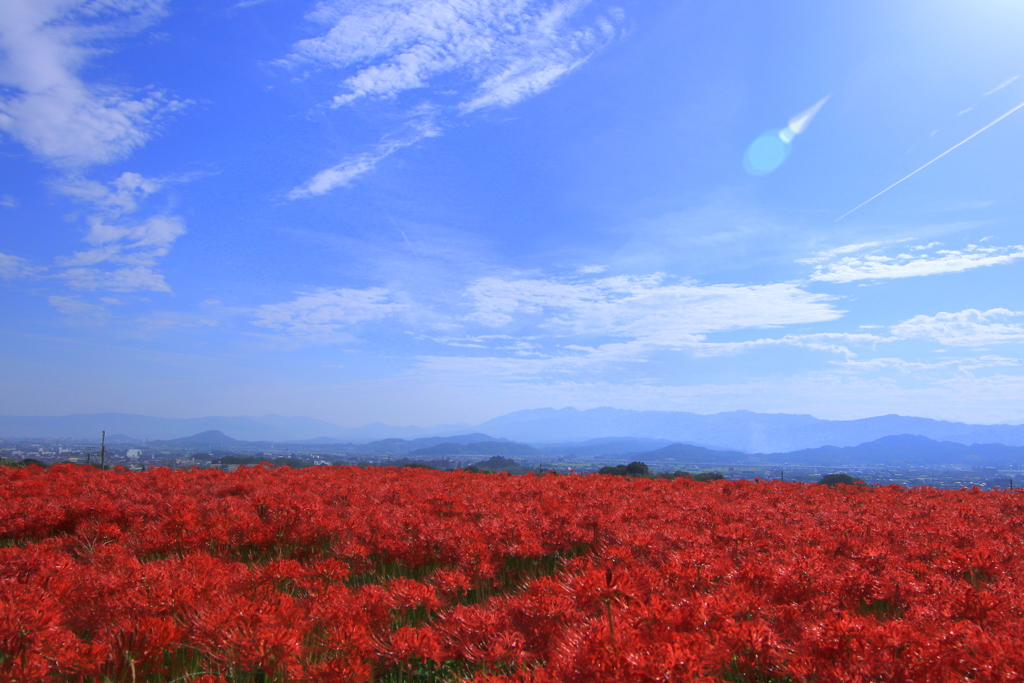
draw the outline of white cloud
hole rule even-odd
[[[57,259],[56,264],[63,271],[55,276],[66,280],[71,286],[81,289],[105,289],[119,291],[145,290],[163,292],[171,291],[164,278],[156,269],[159,260],[168,254],[174,242],[186,232],[184,221],[178,216],[157,214],[140,221],[131,219],[130,215],[139,209],[139,203],[164,185],[165,180],[146,178],[136,173],[126,172],[108,184],[73,177],[64,180],[56,186],[59,191],[92,205],[96,212],[88,217],[88,229],[84,240],[91,248]]]
[[[888,243],[875,241],[842,246],[821,252],[810,257],[798,260],[797,262],[802,263],[812,264],[826,263],[833,260],[842,255],[870,249]]]
[[[157,117],[185,105],[154,91],[135,93],[110,85],[88,84],[79,77],[89,58],[99,51],[98,42],[138,32],[165,15],[165,0],[6,0],[0,4],[0,72],[0,128],[38,156],[62,166],[78,166],[112,161],[123,157],[147,140]]]
[[[67,177],[56,183],[55,188],[60,192],[82,201],[93,203],[97,208],[118,216],[136,211],[139,202],[160,189],[164,181],[158,179],[146,178],[137,173],[125,172],[108,185],[76,176]]]
[[[814,265],[814,272],[810,280],[840,283],[848,283],[860,280],[904,278],[965,271],[974,268],[1009,263],[1024,257],[1024,246],[986,247],[972,244],[960,250],[937,250],[931,253],[925,253],[931,245],[925,245],[921,248],[911,247],[907,250],[915,253],[900,253],[892,256],[885,253],[895,243],[879,243],[873,242],[834,249],[800,261]],[[844,255],[859,252],[868,252],[855,255]]]
[[[105,307],[97,304],[88,303],[75,296],[62,296],[54,295],[48,297],[48,303],[73,322],[82,323],[97,323],[102,321],[108,313]]]
[[[20,205],[17,200],[14,196],[7,194],[3,195],[0,195],[0,206],[7,208],[16,208]]]
[[[829,296],[809,293],[792,284],[747,285],[698,285],[657,274],[646,277],[624,276],[581,280],[484,278],[471,283],[464,292],[472,310],[461,319],[463,328],[481,324],[494,329],[516,323],[517,333],[482,334],[424,338],[449,346],[536,359],[538,367],[553,363],[580,366],[597,362],[640,361],[653,351],[702,348],[706,333],[753,327],[767,327],[834,320],[843,314],[831,306]],[[398,317],[409,320],[413,315],[439,329],[453,327],[453,318],[445,318],[421,305],[415,305],[403,292],[377,287],[366,289],[325,289],[303,294],[291,301],[261,306],[256,313],[255,324],[297,336],[326,340],[351,339],[348,332],[360,323]],[[841,340],[864,342],[877,339],[871,335],[827,335],[793,337],[777,342],[831,350]],[[741,350],[710,344],[706,354],[721,354]],[[599,342],[596,346],[579,345],[586,341]]]
[[[303,185],[292,190],[287,195],[288,199],[297,199],[324,194],[338,187],[348,186],[355,178],[374,169],[378,163],[400,149],[411,145],[423,139],[439,135],[438,130],[428,123],[419,127],[414,134],[402,139],[384,140],[371,152],[353,156],[332,167],[318,173]]]
[[[346,0],[321,0],[307,18],[329,28],[321,36],[299,41],[280,63],[294,67],[323,67],[347,70],[349,74],[342,82],[342,92],[331,100],[334,107],[345,106],[364,98],[390,99],[406,91],[421,89],[426,92],[420,107],[413,107],[410,122],[422,117],[422,107],[465,114],[485,107],[507,107],[550,88],[561,77],[577,68],[615,36],[623,13],[615,8],[587,23],[578,18],[590,0],[374,0],[356,5]],[[398,140],[386,136],[374,151],[353,156],[319,173],[287,196],[292,199],[322,194],[334,188],[344,186],[402,147],[440,133],[432,118],[419,135]],[[430,85],[443,78],[442,87],[431,91]]]
[[[484,343],[461,343],[444,340],[449,346],[490,349],[492,353],[482,356],[425,356],[420,358],[420,367],[434,372],[460,374],[467,376],[488,376],[512,380],[564,375],[582,372],[593,372],[594,368],[613,363],[646,363],[653,352],[661,350],[688,350],[696,357],[709,357],[733,355],[771,346],[791,346],[841,355],[847,360],[855,356],[844,344],[857,345],[872,345],[892,339],[866,334],[819,333],[802,335],[789,335],[779,338],[765,338],[742,342],[707,342],[701,334],[677,338],[668,343],[654,336],[621,342],[607,343],[592,347],[570,344],[547,353],[538,351],[539,344],[521,343],[495,347]],[[483,335],[477,340],[485,342]],[[507,352],[501,356],[494,352]]]
[[[953,313],[941,312],[934,316],[920,315],[892,327],[892,335],[902,339],[925,339],[951,346],[979,346],[991,344],[1015,342],[1024,342],[1024,324],[1005,321],[1017,317],[1024,316],[1024,312],[1017,312],[1001,308],[984,311],[969,309]]]
[[[462,106],[465,111],[492,105],[507,106],[547,88],[560,76],[577,67],[616,32],[609,18],[602,17],[591,26],[573,29],[571,22],[588,3],[582,0],[540,1],[530,0],[385,0],[354,5],[344,0],[322,0],[308,18],[331,27],[324,35],[298,42],[285,62],[294,65],[309,63],[339,68],[356,67],[355,73],[343,80],[343,92],[333,99],[337,107],[364,97],[391,97],[403,91],[427,86],[434,77],[454,72],[470,80],[475,91]]]
[[[171,290],[163,276],[152,267],[144,265],[106,270],[95,268],[69,268],[57,276],[67,281],[71,286],[81,289],[103,289],[115,291],[127,291],[144,290],[169,293]]]
[[[646,362],[655,352],[688,350],[696,356],[730,355],[765,345],[785,344],[852,355],[840,342],[868,343],[880,340],[872,335],[789,335],[783,338],[733,343],[707,342],[707,333],[827,321],[839,318],[843,313],[831,307],[829,296],[809,293],[792,284],[748,285],[702,285],[655,274],[647,277],[621,276],[592,279],[517,279],[483,278],[471,284],[465,293],[474,308],[466,320],[495,328],[513,327],[521,332],[517,336],[489,335],[442,340],[449,345],[485,349],[493,356],[464,360],[501,374],[525,375],[577,371],[600,364]],[[510,343],[509,339],[530,341],[526,345]]]
[[[212,327],[218,326],[219,321],[211,316],[188,313],[165,311],[155,311],[143,317],[138,318],[137,322],[142,326],[143,330],[150,331],[176,329]]]
[[[324,289],[300,295],[292,301],[261,306],[257,309],[254,324],[302,338],[325,341],[344,341],[352,338],[342,330],[359,324],[391,317],[409,309],[409,304],[395,294],[384,288],[375,287],[362,290],[344,288],[334,289]]]
[[[845,355],[851,358],[854,354],[847,346],[869,344],[873,346],[879,343],[892,341],[892,338],[862,333],[814,333],[810,334],[792,334],[777,338],[764,338],[740,342],[702,342],[695,350],[696,356],[715,356],[736,354],[761,347],[785,345]]]
[[[512,322],[516,315],[541,316],[540,325],[562,334],[619,336],[650,340],[662,345],[688,344],[708,332],[835,320],[843,315],[829,304],[830,297],[805,291],[795,284],[784,283],[763,285],[703,285],[672,280],[661,273],[648,276],[616,276],[587,281],[527,279],[511,280],[484,278],[472,284],[467,291],[474,304],[473,318],[489,326],[498,327]]]
[[[27,276],[32,274],[34,270],[26,259],[8,254],[0,253],[0,278],[7,279],[15,279]]]
[[[488,356],[484,357],[456,356],[424,356],[419,359],[419,368],[424,372],[461,379],[472,378],[492,378],[502,380],[534,380],[539,377],[577,372],[591,366],[596,362],[594,358],[581,354],[571,355],[546,356],[533,358]]]
[[[1011,367],[1019,364],[1019,360],[997,356],[984,356],[977,358],[961,358],[949,359],[931,363],[910,361],[904,359],[888,357],[865,360],[846,359],[835,363],[845,368],[863,371],[874,371],[890,369],[894,369],[904,373],[916,373],[941,371],[950,369],[969,374],[973,371],[999,367]]]
[[[1020,78],[1020,75],[1016,75],[1012,77],[1007,79],[992,89],[984,93],[984,96],[989,96],[1000,90],[1007,87]]]

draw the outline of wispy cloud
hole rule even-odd
[[[860,372],[931,370],[963,373],[1008,366],[1005,358],[992,356],[959,358],[930,362],[890,358],[870,359],[879,346],[922,339],[946,346],[976,347],[988,344],[1024,341],[1024,324],[1006,322],[1024,313],[1000,309],[918,316],[891,327],[889,332],[811,332],[759,337],[742,341],[714,341],[713,333],[830,321],[843,315],[824,298],[818,298],[794,285],[702,285],[690,282],[674,282],[661,276],[605,278],[593,283],[569,279],[479,280],[465,292],[475,302],[472,318],[493,329],[510,330],[512,334],[483,335],[444,339],[442,343],[466,349],[458,355],[422,357],[424,371],[487,376],[503,381],[535,381],[590,374],[605,366],[648,362],[664,351],[684,352],[694,357],[722,357],[782,347],[796,348],[840,357],[828,363]],[[515,346],[515,340],[530,339],[525,346]],[[850,251],[842,248],[833,251],[839,256]]]
[[[96,324],[104,321],[109,315],[107,308],[101,305],[87,302],[76,296],[67,296],[53,295],[48,297],[48,303],[68,318],[69,322],[80,324]]]
[[[378,163],[402,148],[412,145],[426,138],[433,137],[439,134],[438,130],[428,122],[418,126],[414,133],[398,139],[386,139],[377,145],[373,151],[348,158],[337,165],[321,171],[303,185],[293,189],[286,196],[290,199],[297,199],[325,194],[335,188],[347,186],[357,177],[374,169]]]
[[[165,182],[161,179],[147,178],[138,173],[126,172],[107,184],[77,176],[67,176],[54,184],[54,189],[75,199],[91,203],[97,208],[112,215],[119,216],[136,211],[140,201],[161,189]]]
[[[965,346],[969,347],[1012,342],[1024,342],[1024,324],[1008,322],[1010,319],[1024,316],[1024,312],[997,308],[986,311],[971,309],[951,313],[941,312],[933,316],[919,315],[904,322],[892,327],[892,335],[904,339],[925,339],[951,346]]]
[[[15,279],[31,275],[35,270],[26,259],[12,255],[0,253],[0,278],[5,279]]]
[[[789,338],[732,344],[707,342],[708,333],[829,321],[841,317],[843,312],[835,309],[829,296],[810,293],[793,284],[745,285],[705,285],[654,274],[646,277],[620,276],[595,279],[519,279],[481,278],[465,290],[474,310],[468,318],[493,329],[511,329],[533,335],[543,344],[530,349],[530,359],[518,364],[498,364],[502,367],[519,367],[521,372],[568,371],[602,363],[642,362],[658,351],[685,351],[705,356],[739,353],[758,345],[777,344],[812,346],[822,340]],[[504,357],[525,355],[519,352],[509,353],[491,346],[490,350]]]
[[[293,337],[314,341],[328,342],[349,341],[354,338],[349,331],[357,325],[390,317],[409,310],[410,305],[404,296],[379,287],[364,289],[323,289],[303,294],[290,301],[260,306],[255,312],[254,324],[285,333]]]
[[[916,247],[900,247],[895,243],[882,243],[872,242],[834,249],[800,261],[815,266],[811,280],[828,282],[843,283],[865,280],[877,280],[923,276],[964,271],[980,267],[1010,263],[1024,257],[1024,246],[988,247],[971,244],[960,250],[932,250],[933,244]],[[886,254],[898,249],[904,252],[892,255]]]
[[[839,318],[843,313],[833,308],[828,296],[808,292],[794,284],[740,285],[732,284],[706,285],[673,279],[662,273],[648,276],[616,276],[583,281],[570,279],[517,279],[483,278],[472,284],[466,292],[473,302],[475,319],[489,326],[498,327],[511,323],[516,316],[539,316],[542,327],[570,334],[593,334],[653,337],[667,340],[723,330],[827,321]]]
[[[130,217],[147,197],[161,189],[166,181],[126,172],[108,184],[77,178],[64,179],[57,186],[58,190],[74,198],[92,205],[94,213],[87,218],[88,228],[84,241],[91,247],[70,256],[57,258],[56,266],[62,270],[56,275],[77,289],[102,289],[120,291],[143,290],[169,292],[170,288],[162,275],[156,269],[159,260],[168,254],[174,242],[186,232],[184,222],[180,217],[160,213],[140,221]]]
[[[550,88],[557,80],[582,65],[617,34],[616,24],[622,20],[622,10],[612,9],[588,20],[581,17],[590,0],[378,0],[354,5],[346,0],[322,0],[307,18],[328,28],[322,36],[299,41],[281,63],[293,68],[338,69],[347,72],[341,83],[341,91],[330,101],[333,107],[347,106],[365,98],[387,99],[415,89],[423,92],[418,103],[446,112],[465,114],[488,107],[508,107]],[[375,152],[356,155],[324,171],[288,195],[292,199],[322,193],[347,184],[408,143],[383,140]],[[412,117],[419,116],[414,105]],[[435,135],[441,128],[431,127]]]
[[[815,264],[821,264],[834,261],[838,257],[853,253],[872,249],[887,244],[892,244],[889,242],[872,241],[874,242],[860,243],[842,246],[816,253],[812,256],[798,260],[799,263]]]
[[[171,288],[157,268],[160,260],[168,254],[175,241],[187,232],[180,216],[157,213],[143,220],[133,216],[145,199],[168,183],[189,179],[154,179],[126,171],[108,184],[74,176],[65,177],[53,186],[58,191],[90,206],[91,213],[86,217],[87,228],[83,240],[88,247],[69,256],[58,256],[51,266],[39,265],[17,256],[0,253],[0,279],[33,277],[61,280],[76,290],[137,291],[171,292]],[[70,318],[99,322],[107,317],[98,313],[107,304],[118,302],[108,297],[99,299],[100,303],[89,303],[78,296],[52,295],[49,303]]]
[[[158,118],[185,105],[153,89],[133,92],[121,87],[86,82],[79,76],[101,42],[138,32],[164,16],[166,0],[5,0],[0,6],[0,84],[0,128],[39,157],[58,165],[71,167],[112,161],[123,157],[147,140]]]
[[[461,356],[424,356],[419,359],[419,368],[426,373],[460,379],[471,378],[483,378],[505,380],[523,380],[534,381],[539,377],[546,377],[570,374],[593,367],[595,360],[587,355],[581,354],[563,354],[555,356],[547,355],[536,358],[525,358],[510,356],[489,356],[483,357]]]
[[[325,35],[300,41],[284,61],[292,65],[312,64],[340,68],[357,67],[354,73],[343,80],[342,91],[332,102],[337,107],[365,97],[392,97],[406,90],[428,87],[432,79],[453,72],[470,82],[473,94],[460,105],[465,111],[492,105],[507,106],[548,88],[560,76],[577,67],[616,32],[611,20],[619,16],[618,11],[597,19],[591,26],[573,27],[572,22],[589,2],[578,0],[539,2],[535,0],[467,0],[457,3],[444,0],[392,0],[362,3],[356,6],[344,0],[323,0],[308,17],[312,20],[330,27]]]
[[[849,357],[856,355],[849,347],[854,346],[873,345],[894,340],[892,338],[866,333],[813,333],[809,334],[793,334],[775,338],[762,338],[754,340],[738,342],[704,342],[695,348],[695,356],[710,356],[731,355],[769,346],[790,346],[843,355]]]
[[[1007,79],[992,89],[984,93],[984,96],[988,96],[993,94],[1007,87],[1020,78],[1020,75],[1016,75],[1012,77]]]
[[[263,305],[254,312],[253,323],[294,338],[328,342],[351,341],[362,324],[389,319],[406,326],[410,335],[448,347],[536,360],[538,367],[554,364],[572,367],[611,362],[636,362],[659,350],[699,349],[704,356],[739,352],[741,347],[705,342],[708,333],[749,328],[765,328],[833,320],[842,316],[826,295],[809,293],[792,284],[750,285],[703,285],[656,274],[646,277],[624,276],[600,278],[586,277],[512,279],[484,278],[471,282],[463,291],[460,304],[419,301],[397,288],[323,289],[301,294],[291,301]],[[865,343],[875,336],[826,334],[757,342],[829,348],[844,340]],[[424,326],[446,331],[444,337],[422,336]]]
[[[872,346],[892,339],[868,334],[818,333],[758,339],[741,342],[709,342],[701,335],[674,338],[669,344],[655,337],[640,338],[591,346],[569,344],[544,351],[541,343],[517,344],[506,341],[496,343],[488,337],[479,337],[479,343],[446,342],[451,346],[488,350],[486,355],[468,353],[464,355],[428,355],[420,358],[420,365],[424,370],[467,376],[487,376],[501,379],[535,381],[539,378],[566,376],[582,373],[590,374],[610,364],[644,364],[658,351],[685,351],[696,357],[730,356],[773,347],[788,346],[842,356],[845,361],[857,356],[848,346]]]
[[[914,373],[942,371],[951,369],[964,373],[970,373],[974,371],[999,367],[1011,367],[1019,364],[1018,359],[987,355],[982,357],[960,358],[954,358],[933,362],[909,361],[904,359],[891,357],[875,358],[866,360],[848,359],[834,362],[835,364],[848,369],[863,371],[872,371],[894,369],[902,373]]]
[[[0,195],[0,206],[11,209],[16,208],[20,205],[17,200],[14,196],[7,194],[3,195]]]
[[[263,4],[272,0],[243,0],[239,2],[232,6],[232,9],[246,9],[255,6]]]
[[[487,355],[470,354],[441,356],[429,355],[420,358],[421,367],[437,372],[441,371],[471,376],[476,375],[510,379],[536,380],[537,378],[567,376],[580,373],[591,374],[610,364],[645,364],[659,351],[686,351],[694,356],[703,358],[735,355],[773,347],[788,346],[842,356],[844,361],[857,357],[847,345],[874,345],[889,339],[872,335],[833,333],[788,335],[778,338],[763,338],[749,341],[724,343],[707,341],[701,336],[676,339],[669,346],[655,338],[641,338],[628,341],[607,343],[591,347],[570,344],[545,352],[536,351],[541,346],[532,344],[521,352],[509,343],[502,348],[492,344]],[[486,344],[465,344],[474,348],[486,347]]]
[[[163,311],[154,311],[136,320],[144,332],[161,331],[175,329],[200,328],[210,328],[219,326],[219,320],[214,316],[196,313]]]

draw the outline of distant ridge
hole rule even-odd
[[[395,438],[371,442],[357,447],[361,452],[408,453],[422,449],[427,449],[444,443],[461,445],[472,444],[479,444],[483,442],[508,442],[507,439],[496,438],[489,435],[477,432],[475,433],[444,437],[427,437],[408,440]],[[477,451],[481,454],[485,451]]]
[[[427,428],[412,426],[405,427],[376,424],[355,428],[346,428],[313,418],[270,415],[255,417],[227,417],[217,416],[193,418],[159,418],[125,413],[99,413],[59,416],[0,416],[0,438],[63,438],[99,440],[102,431],[126,435],[132,440],[171,440],[213,430],[220,431],[234,438],[247,441],[289,442],[296,443],[305,440],[322,438],[335,439],[342,443],[371,441],[388,438],[408,439],[463,434],[473,430],[467,425],[443,425]]]
[[[951,442],[942,442],[916,435],[893,435],[855,446],[841,447],[830,446],[779,453],[766,453],[749,454],[733,451],[718,451],[682,444],[676,444],[652,451],[630,454],[632,458],[651,463],[668,462],[711,464],[771,464],[776,465],[785,464],[828,467],[833,466],[883,466],[940,467],[947,466],[970,467],[978,466],[1009,467],[1024,464],[1024,447],[999,444],[975,444],[967,445]]]
[[[666,439],[637,438],[633,437],[623,438],[606,437],[577,442],[546,444],[532,444],[543,450],[545,454],[561,456],[594,457],[605,455],[625,454],[653,450],[663,446],[671,445],[673,441]]]
[[[259,441],[247,441],[235,439],[218,430],[209,430],[196,434],[176,439],[148,442],[152,446],[168,446],[194,450],[209,449],[232,449],[240,451],[262,450],[270,448],[299,450],[319,446],[336,447],[332,450],[354,453],[402,455],[413,453],[428,455],[439,455],[464,453],[477,455],[498,454],[515,454],[520,455],[540,453],[537,449],[479,433],[446,437],[433,437],[410,440],[390,439],[362,444],[347,443],[332,439],[319,438],[296,443]]]
[[[640,455],[656,460],[675,460],[696,463],[730,463],[761,462],[760,454],[752,455],[736,451],[717,451],[702,447],[685,444],[674,444],[652,451]]]
[[[543,408],[519,411],[495,418],[472,428],[462,425],[445,425],[429,428],[376,425],[348,429],[310,418],[269,415],[251,417],[158,418],[115,413],[53,417],[0,416],[0,438],[70,438],[99,440],[100,433],[127,435],[130,440],[172,440],[214,430],[240,441],[335,446],[362,452],[403,453],[440,444],[509,440],[587,457],[600,454],[655,450],[650,447],[677,442],[719,451],[754,453],[779,453],[830,446],[847,448],[888,436],[915,435],[963,445],[1000,443],[1010,446],[1024,446],[1024,424],[977,425],[897,415],[888,415],[852,420],[822,420],[809,415],[771,414],[737,411],[706,415],[686,412],[625,410],[612,408],[597,408],[588,410]]]
[[[429,456],[476,455],[507,456],[541,456],[543,451],[525,444],[509,442],[488,441],[486,442],[463,444],[448,442],[425,448],[410,451],[409,456],[425,457]]]
[[[180,445],[215,446],[222,447],[239,446],[247,443],[230,437],[218,430],[209,430],[191,436],[165,441],[166,444]]]
[[[813,449],[805,449],[784,454],[788,461],[826,465],[839,464],[857,464],[866,465],[877,464],[919,466],[951,465],[970,466],[996,465],[1007,466],[1024,463],[1024,447],[995,443],[967,445],[948,441],[936,441],[919,435],[894,435],[880,438],[874,441],[850,447],[827,446]]]
[[[924,436],[934,440],[965,444],[990,443],[1024,446],[1024,425],[976,425],[897,415],[888,415],[852,420],[822,420],[809,415],[755,413],[750,411],[736,411],[707,415],[685,412],[627,410],[611,408],[598,408],[582,411],[571,408],[555,409],[545,408],[519,411],[490,420],[478,426],[481,431],[527,443],[545,443],[575,441],[605,437],[659,438],[694,444],[717,450],[731,450],[755,453],[785,452],[824,446],[852,446],[889,436],[906,434]]]

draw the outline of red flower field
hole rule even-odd
[[[5,681],[625,681],[1012,681],[1024,677],[1024,496],[1017,493],[779,483],[636,479],[609,476],[513,476],[394,468],[327,468],[108,472],[70,466],[0,470],[0,676]]]

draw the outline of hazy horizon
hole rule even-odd
[[[232,419],[258,419],[311,420],[346,429],[354,429],[379,425],[398,428],[442,429],[474,429],[494,420],[523,412],[551,410],[555,411],[572,410],[583,413],[593,410],[608,409],[639,412],[684,413],[705,417],[736,413],[752,413],[756,415],[768,415],[810,417],[817,420],[845,422],[871,418],[892,416],[954,422],[964,422],[959,420],[947,420],[909,413],[880,413],[849,418],[827,418],[808,412],[797,413],[787,412],[764,412],[741,409],[710,412],[620,408],[603,406],[581,409],[570,406],[555,408],[548,406],[532,407],[494,415],[477,422],[464,422],[448,421],[432,423],[388,423],[379,421],[371,422],[347,423],[298,414],[265,413],[259,414],[209,414],[153,415],[120,411],[42,414],[0,414],[0,417],[31,418],[89,417],[104,415],[118,415],[171,420]],[[1024,425],[1023,419],[992,422],[965,422],[966,424],[989,425]]]
[[[1024,41],[1024,8],[1012,3],[868,2],[839,7],[803,0],[706,6],[682,1],[528,0],[130,0],[10,0],[0,5],[0,361],[2,415],[60,415],[114,412],[153,416],[296,415],[345,426],[475,424],[521,409],[571,406],[717,413],[736,409],[844,420],[898,413],[981,425],[1024,421],[1024,194]]]

